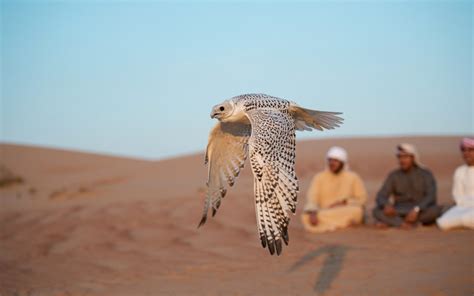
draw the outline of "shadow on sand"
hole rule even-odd
[[[293,264],[289,270],[291,272],[299,268],[320,256],[321,255],[326,255],[324,262],[316,281],[313,289],[318,295],[323,293],[328,290],[334,280],[338,275],[341,270],[346,253],[348,249],[347,247],[339,245],[327,245],[315,250],[310,252],[305,255],[294,264]]]

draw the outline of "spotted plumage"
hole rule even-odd
[[[282,249],[282,241],[287,245],[289,240],[288,229],[290,218],[290,212],[295,213],[297,200],[298,182],[295,171],[295,130],[332,129],[342,124],[342,118],[338,117],[340,113],[319,111],[305,109],[290,101],[263,94],[245,94],[227,100],[220,104],[213,107],[211,117],[220,120],[211,131],[207,148],[205,161],[208,166],[207,194],[200,226],[206,222],[208,212],[211,207],[213,217],[221,203],[221,199],[225,196],[228,186],[232,186],[244,165],[246,159],[249,158],[254,180],[255,207],[258,230],[262,246],[268,248],[271,254],[280,254]]]

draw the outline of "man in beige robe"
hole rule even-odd
[[[348,160],[347,153],[343,148],[337,147],[332,147],[327,154],[327,169],[317,174],[312,181],[307,196],[307,200],[304,211],[301,217],[305,229],[310,232],[317,233],[332,231],[352,225],[363,223],[364,215],[364,206],[367,200],[367,193],[364,185],[360,177],[355,173],[349,170],[347,164]]]

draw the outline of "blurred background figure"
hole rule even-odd
[[[452,194],[455,202],[455,206],[448,210],[442,217],[438,218],[437,223],[440,228],[444,230],[460,227],[465,227],[474,229],[474,138],[464,138],[461,142],[460,147],[465,164],[458,167],[454,174],[453,187]]]
[[[302,217],[302,222],[306,230],[310,232],[317,233],[325,232],[347,227],[351,225],[360,224],[363,222],[364,212],[364,208],[367,198],[367,193],[361,178],[355,173],[348,170],[348,158],[347,153],[343,148],[337,147],[332,147],[328,152],[326,157],[327,161],[327,169],[317,174],[312,181],[307,196],[307,200]]]
[[[434,223],[441,213],[441,207],[437,206],[436,197],[437,192],[436,182],[431,172],[422,166],[415,146],[405,143],[397,146],[397,156],[399,164],[399,168],[390,173],[376,197],[376,206],[373,211],[373,215],[377,221],[377,226],[384,227],[388,226],[410,228],[415,226],[419,223],[427,225]]]

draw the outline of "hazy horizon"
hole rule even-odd
[[[1,1],[1,98],[0,142],[27,144],[157,160],[205,150],[209,130],[216,122],[209,118],[210,107],[228,98],[243,93],[261,92],[295,101],[306,108],[344,112],[345,124],[333,131],[297,133],[298,139],[322,138],[429,135],[442,136],[474,134],[472,76],[473,3],[468,1],[436,2],[381,2],[249,3],[79,2],[29,2]]]
[[[27,147],[42,149],[49,149],[63,151],[82,153],[106,156],[123,158],[150,161],[158,161],[190,156],[196,155],[201,153],[204,156],[206,146],[197,150],[184,153],[161,157],[150,157],[140,156],[103,151],[99,151],[88,149],[83,149],[71,147],[66,147],[46,145],[27,143],[16,142],[0,141],[0,145],[7,145]],[[317,138],[313,137],[297,137],[297,142],[318,141],[332,140],[336,141],[341,140],[375,139],[380,139],[413,138],[414,140],[418,140],[422,138],[459,138],[459,142],[463,137],[470,136],[474,136],[470,134],[454,134],[438,135],[420,134],[418,135],[381,135],[359,136],[345,136],[321,137]],[[301,133],[297,131],[297,135]]]

